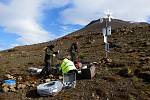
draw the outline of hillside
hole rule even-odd
[[[12,96],[19,100],[20,99],[26,100],[30,99],[41,100],[50,99],[57,100],[55,99],[62,100],[79,100],[77,99],[86,100],[106,100],[107,97],[110,100],[149,100],[150,98],[150,37],[150,24],[146,23],[132,23],[128,21],[122,21],[114,18],[110,24],[112,27],[112,34],[113,35],[109,36],[110,50],[109,56],[112,60],[112,64],[104,64],[102,60],[105,56],[103,38],[102,32],[101,31],[104,26],[104,23],[101,23],[97,20],[93,21],[83,28],[77,31],[67,35],[64,37],[49,42],[31,45],[25,46],[19,46],[12,49],[6,50],[0,52],[0,75],[2,76],[7,73],[16,74],[27,75],[26,70],[30,67],[36,67],[41,68],[43,65],[43,61],[44,55],[43,48],[49,44],[53,44],[56,45],[56,50],[60,50],[59,56],[64,56],[62,55],[68,54],[68,50],[70,46],[73,41],[78,41],[80,50],[80,57],[81,61],[86,62],[98,62],[96,69],[96,73],[95,77],[91,80],[77,80],[77,88],[67,91],[62,91],[61,93],[54,97],[43,98],[43,97],[36,96],[35,91],[33,92],[32,89],[22,91],[22,94],[14,93],[0,93],[0,99],[10,100]],[[117,74],[124,69],[130,69],[130,74],[128,77]],[[29,94],[31,93],[34,93],[34,96]],[[1,80],[4,77],[0,77]],[[55,62],[58,63],[59,61]]]

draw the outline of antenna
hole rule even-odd
[[[107,19],[108,17],[108,21],[111,22],[112,15],[111,17],[112,13],[110,10],[108,10],[104,12],[106,16]]]
[[[102,30],[104,38],[105,48],[105,54],[106,58],[108,58],[109,46],[108,40],[107,40],[109,35],[111,35],[111,25],[110,27],[109,22],[111,22],[111,13],[108,9],[107,12],[103,12],[107,15],[106,16],[103,20],[106,20],[105,21],[105,26]],[[101,22],[101,21],[100,20],[100,22]],[[103,22],[104,22],[104,21],[103,21]]]

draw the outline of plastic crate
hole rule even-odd
[[[76,84],[76,73],[67,73],[69,74],[64,74],[63,76],[63,80],[64,88],[75,88]]]

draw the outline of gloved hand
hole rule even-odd
[[[57,55],[53,54],[53,58],[54,57]]]

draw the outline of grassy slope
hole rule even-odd
[[[100,99],[104,100],[108,97],[111,100],[145,100],[150,97],[150,86],[149,82],[144,82],[142,78],[135,76],[128,78],[122,77],[116,74],[120,69],[126,68],[130,68],[133,73],[135,69],[139,69],[143,72],[150,72],[150,57],[149,59],[150,53],[150,26],[147,24],[131,24],[127,22],[123,22],[118,20],[114,20],[114,23],[111,23],[113,27],[112,34],[109,38],[109,42],[111,43],[109,57],[113,60],[113,64],[110,66],[102,64],[100,61],[104,56],[104,48],[103,37],[100,31],[100,26],[98,22],[87,26],[85,28],[71,34],[67,36],[54,41],[53,43],[56,45],[56,50],[60,49],[60,57],[68,53],[68,49],[73,41],[79,41],[80,54],[81,60],[85,61],[89,61],[91,62],[95,61],[99,62],[99,64],[96,69],[96,76],[91,80],[77,80],[77,86],[75,89],[67,91],[63,91],[55,97],[51,97],[45,98],[40,97],[35,94],[35,91],[25,90],[20,93],[13,93],[8,95],[8,93],[0,94],[0,95],[4,95],[4,99],[8,99],[12,96],[18,99],[27,99],[31,98],[36,100],[37,99],[43,100],[48,99],[69,99],[67,100],[74,99],[74,100],[81,99],[87,100],[88,99]],[[0,70],[0,74],[2,75],[7,72],[15,73],[26,74],[25,70],[31,66],[39,67],[43,65],[43,59],[44,55],[43,48],[49,43],[38,44],[27,46],[17,47],[7,52],[0,52],[0,61],[1,59],[0,65],[1,69]],[[29,95],[34,93],[35,95]]]

